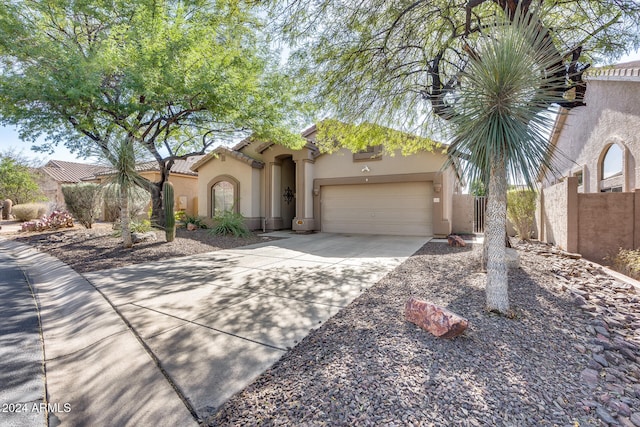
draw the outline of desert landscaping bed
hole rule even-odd
[[[15,233],[4,236],[33,246],[58,258],[80,273],[160,260],[209,252],[273,240],[273,238],[260,236],[253,234],[247,237],[213,235],[204,229],[189,231],[183,228],[177,229],[175,241],[167,243],[163,231],[155,231],[156,239],[135,244],[133,248],[123,248],[121,239],[115,235],[111,224],[98,224],[95,228],[87,229],[77,226],[73,229],[62,229],[55,231],[39,233]]]
[[[452,248],[444,243],[430,243],[296,346],[251,385],[224,404],[207,423],[212,426],[263,425],[349,425],[578,426],[623,425],[640,427],[640,320],[638,290],[607,275],[602,269],[588,262],[567,257],[549,247],[541,244],[518,245],[522,267],[510,273],[510,297],[517,317],[511,319],[484,312],[483,273],[479,271],[479,248]],[[426,299],[468,317],[470,326],[463,336],[450,340],[439,339],[403,320],[404,304],[410,296]]]

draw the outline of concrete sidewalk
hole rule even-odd
[[[10,251],[26,273],[39,301],[43,333],[48,397],[47,402],[52,409],[49,413],[49,425],[156,425],[160,420],[167,425],[196,425],[195,420],[147,351],[113,308],[89,282],[57,259],[14,241],[0,240],[0,248]]]
[[[239,248],[79,275],[56,259],[15,242],[0,240],[0,247],[11,251],[28,275],[40,304],[44,339],[48,402],[71,406],[69,411],[61,410],[50,414],[50,425],[189,425],[214,413],[221,404],[252,381],[299,341],[380,279],[423,245],[427,238],[334,235],[328,234],[300,235],[274,233],[284,239]]]

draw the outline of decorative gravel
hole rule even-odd
[[[123,248],[122,239],[116,235],[110,224],[99,224],[95,229],[85,229],[77,226],[73,229],[62,229],[54,232],[36,233],[20,233],[7,236],[23,243],[29,244],[56,257],[70,266],[76,271],[80,273],[160,260],[209,252],[273,240],[269,237],[263,237],[253,234],[247,237],[241,237],[212,235],[208,230],[202,229],[191,231],[181,228],[177,229],[174,241],[167,243],[164,231],[155,231],[156,239],[134,244],[133,248]]]
[[[640,426],[640,320],[638,290],[615,279],[587,261],[573,259],[548,246],[540,244],[517,245],[521,256],[521,268],[510,272],[510,299],[516,318],[501,317],[484,311],[484,274],[479,269],[480,247],[452,248],[444,243],[430,243],[297,345],[263,375],[221,407],[205,424],[211,425],[293,425],[540,426],[596,426],[607,425]],[[462,315],[471,321],[468,331],[453,340],[439,339],[403,320],[404,303],[411,296],[426,299]]]

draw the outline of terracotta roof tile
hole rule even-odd
[[[56,181],[67,183],[76,183],[80,182],[84,179],[109,169],[107,167],[96,165],[71,162],[54,160],[52,160],[39,169]]]
[[[197,172],[192,171],[190,167],[200,160],[203,156],[193,156],[186,159],[181,159],[175,160],[170,172],[180,174],[195,176],[197,176]],[[156,161],[147,161],[136,164],[136,172],[159,171],[159,166]],[[97,175],[109,175],[114,173],[113,168],[104,168],[106,169],[95,174]]]

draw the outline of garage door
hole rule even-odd
[[[322,231],[338,233],[377,234],[396,235],[432,236],[432,207],[433,195],[431,182],[410,182],[401,183],[323,186],[321,193],[321,213]]]

